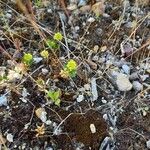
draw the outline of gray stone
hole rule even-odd
[[[150,141],[149,139],[146,143],[147,148],[150,149]]]
[[[137,91],[139,91],[143,90],[143,85],[137,81],[133,81],[132,86],[133,84],[133,89]]]
[[[5,96],[0,96],[0,106],[7,106],[7,97]]]
[[[84,6],[88,3],[87,2],[86,0],[79,0],[78,7]]]
[[[120,73],[117,75],[116,81],[116,85],[117,83],[118,90],[123,91],[130,91],[132,89],[132,85],[131,82],[130,82],[128,77],[127,76],[127,75]]]
[[[124,64],[123,66],[122,64],[122,68],[124,72],[124,73],[129,74],[130,74],[130,67],[128,65]]]

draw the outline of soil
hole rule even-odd
[[[73,10],[68,10],[68,6],[73,5],[70,1],[59,0],[55,1],[42,0],[40,6],[34,1],[27,0],[23,1],[18,1],[0,0],[0,77],[4,74],[8,77],[10,70],[14,71],[16,66],[21,63],[24,53],[31,53],[34,58],[41,58],[40,52],[45,49],[49,51],[49,56],[47,60],[43,59],[40,61],[32,64],[27,70],[25,67],[21,78],[16,79],[14,72],[11,76],[13,80],[8,79],[4,81],[0,79],[0,149],[21,150],[86,150],[148,150],[146,143],[150,138],[150,76],[149,58],[150,32],[150,22],[149,17],[150,5],[149,1],[141,2],[142,0],[133,1],[127,0],[127,5],[121,1],[115,0],[107,0],[103,3],[105,10],[98,18],[91,10],[86,10],[90,4],[91,7],[98,2],[90,0],[85,5],[84,11],[79,7]],[[129,66],[130,70],[129,76],[133,73],[138,73],[138,77],[129,82],[138,81],[143,87],[140,91],[133,88],[129,91],[119,91],[115,82],[115,78],[111,78],[110,72],[113,70],[125,73],[122,67],[114,64],[122,62]],[[73,59],[78,63],[77,75],[72,78],[64,78],[59,74],[69,59]],[[57,51],[46,46],[45,39],[52,39],[54,34],[61,31],[64,39],[56,44],[60,45]],[[45,91],[48,90],[56,91],[61,90],[59,97],[61,101],[60,106],[55,105],[52,100],[46,96]],[[35,112],[38,108],[44,108],[47,118],[45,122],[40,119]],[[37,128],[42,126],[44,124],[44,134],[37,135]],[[92,79],[96,78],[96,90],[92,91]],[[1,105],[1,101],[4,99],[3,96],[7,98],[7,105]],[[90,126],[92,124],[96,127],[96,132],[92,133]],[[130,46],[127,48],[121,48],[122,42]],[[9,133],[14,137],[11,142],[8,137]],[[98,94],[97,99],[93,101],[94,93]],[[82,101],[77,101],[80,95],[84,97]],[[110,141],[106,141],[102,149],[106,137],[110,137]],[[48,73],[43,73],[41,69],[46,69]],[[92,22],[88,21],[89,18],[95,19]],[[95,45],[99,48],[95,51],[94,49]],[[63,27],[61,18],[65,22]],[[27,95],[23,96],[23,89]],[[5,71],[3,73],[3,67],[5,67]],[[2,142],[3,137],[6,141]],[[67,49],[69,49],[69,57]],[[64,29],[66,34],[65,38]],[[67,38],[68,46],[66,43]],[[61,12],[62,18],[60,16]]]

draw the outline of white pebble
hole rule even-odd
[[[42,68],[42,72],[44,76],[45,75],[48,73],[48,70],[44,68]]]
[[[91,17],[86,21],[91,23],[95,21],[96,20],[92,17]]]
[[[7,137],[6,137],[9,142],[13,142],[13,135],[11,134],[7,134]]]
[[[84,96],[83,95],[79,95],[77,98],[77,102],[80,102],[84,100]]]
[[[105,103],[106,105],[107,101],[103,99],[101,100],[104,105]]]
[[[93,134],[96,133],[96,128],[94,124],[90,124],[90,129]]]

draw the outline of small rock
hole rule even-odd
[[[13,16],[9,13],[5,13],[7,14],[5,16],[9,19]]]
[[[93,134],[96,133],[96,128],[94,124],[90,124],[90,129]]]
[[[42,74],[45,75],[49,72],[46,68],[42,68]]]
[[[95,21],[96,20],[92,17],[91,17],[86,21],[91,23]]]
[[[87,4],[87,0],[79,0],[78,7],[85,6]]]
[[[118,90],[123,91],[130,91],[132,89],[132,85],[129,80],[127,76],[127,75],[120,73],[117,75],[116,83],[118,88]]]
[[[7,133],[7,137],[6,137],[9,142],[13,142],[13,135],[9,133],[8,135]]]
[[[2,96],[4,95],[0,96],[0,106],[7,106],[7,101],[8,101],[6,96]]]
[[[75,26],[74,30],[77,32],[80,28],[79,26]]]
[[[104,113],[103,118],[106,122],[108,120],[108,116],[109,115],[105,114]]]
[[[104,99],[101,100],[103,104],[106,104],[108,102]]]
[[[100,56],[97,55],[93,56],[92,60],[96,62],[98,62],[99,58],[99,57]]]
[[[83,95],[79,95],[77,98],[77,102],[80,102],[84,100],[84,96]]]
[[[137,81],[133,81],[132,86],[133,84],[133,89],[137,91],[142,91],[143,89],[143,85]]]
[[[85,84],[84,87],[86,91],[90,91],[90,84]]]
[[[95,45],[93,49],[93,51],[97,53],[99,49],[99,46],[97,45]]]
[[[49,13],[52,13],[52,9],[47,9],[48,14]]]
[[[146,143],[147,148],[150,149],[150,141],[149,139]]]
[[[52,123],[52,121],[50,120],[48,120],[44,123],[47,125],[51,125]]]
[[[39,108],[37,109],[36,109],[35,113],[38,118],[41,119],[42,122],[46,122],[47,118],[46,114],[47,116],[47,113],[44,108]]]
[[[105,52],[107,50],[107,46],[102,46],[101,48],[101,52]]]
[[[134,80],[139,79],[139,76],[137,72],[133,72],[135,73],[132,73],[129,77],[130,80]]]
[[[37,57],[33,58],[33,59],[35,63],[36,64],[42,61],[43,58],[41,57]]]
[[[122,66],[122,68],[124,72],[125,73],[129,75],[130,73],[130,67],[129,66],[125,64],[125,65]]]

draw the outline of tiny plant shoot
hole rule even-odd
[[[61,77],[66,78],[68,78],[70,76],[71,77],[75,77],[77,72],[77,63],[72,59],[70,59],[65,66],[63,70],[62,69],[60,73]]]
[[[46,44],[49,48],[54,49],[58,49],[59,47],[59,46],[56,42],[55,40],[47,39],[46,42]]]
[[[52,49],[54,49],[54,50],[59,48],[59,44],[58,41],[62,41],[63,37],[61,33],[59,32],[58,32],[54,34],[53,39],[47,39],[46,41],[46,45]]]
[[[40,55],[45,59],[48,59],[49,53],[47,50],[42,50],[44,51],[41,51]]]
[[[22,59],[23,63],[27,65],[28,66],[30,66],[33,62],[33,57],[31,53],[25,53]]]
[[[60,94],[61,94],[60,90],[56,90],[58,91],[47,91],[47,97],[51,99],[54,103],[55,105],[60,106],[60,102],[61,102],[60,98]]]
[[[42,0],[35,0],[35,4],[37,7],[41,7],[42,5]]]
[[[61,33],[59,32],[58,32],[54,34],[53,39],[58,41],[62,41],[63,37]]]

